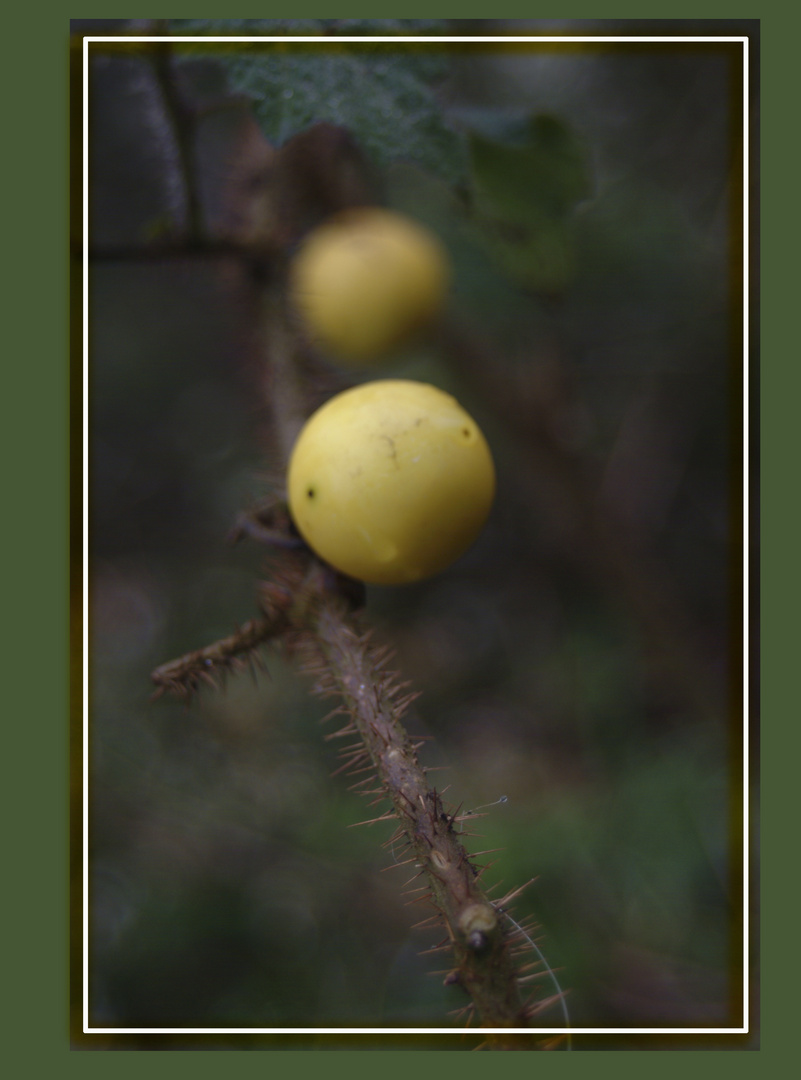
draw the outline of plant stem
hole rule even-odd
[[[192,107],[186,102],[176,79],[171,42],[166,40],[153,44],[152,51],[153,70],[162,94],[166,113],[172,125],[178,161],[178,167],[185,206],[186,219],[185,224],[188,237],[192,240],[202,240],[204,233],[204,219],[198,187],[195,157],[196,118]]]
[[[460,984],[471,997],[482,1026],[496,1028],[528,1026],[528,1011],[520,996],[514,962],[498,913],[477,882],[479,875],[453,826],[457,816],[446,812],[439,794],[428,782],[415,748],[400,719],[416,695],[403,695],[403,685],[382,668],[387,655],[369,644],[342,603],[325,597],[318,605],[312,605],[308,618],[312,646],[319,654],[311,663],[322,679],[321,691],[339,694],[350,720],[338,735],[358,734],[362,742],[347,751],[346,762],[350,773],[374,765],[379,783],[391,805],[407,847],[408,866],[416,866],[431,890],[427,897],[444,918],[448,934],[445,946],[453,949],[455,964],[447,982]]]
[[[402,724],[402,717],[416,695],[403,694],[403,685],[383,668],[387,655],[370,644],[344,598],[349,583],[318,563],[319,571],[305,579],[306,598],[298,598],[293,616],[321,692],[338,695],[350,720],[335,736],[356,736],[343,754],[342,772],[374,773],[393,810],[385,816],[399,824],[398,841],[405,840],[408,850],[403,861],[418,869],[430,891],[419,898],[429,900],[438,913],[434,922],[444,921],[448,934],[441,948],[453,950],[454,965],[447,982],[461,985],[469,996],[483,1028],[528,1027],[533,1008],[522,1000],[510,945],[519,943],[515,934],[506,933],[500,915],[478,884],[479,873],[454,830],[455,815],[449,814],[418,761],[416,748]],[[279,454],[286,461],[306,413],[298,369],[298,347],[284,295],[272,285],[264,287],[259,304],[259,329],[264,366],[263,389]],[[496,1042],[492,1048],[512,1048]]]

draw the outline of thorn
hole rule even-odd
[[[407,865],[412,862],[416,859],[416,855],[408,859],[394,863],[388,865],[382,868],[379,872],[383,872],[400,867]]]
[[[363,760],[367,760],[367,754],[366,753],[361,753],[349,758],[338,768],[329,775],[333,778],[343,772],[346,772],[351,766],[356,764]]]
[[[428,902],[430,901],[433,905],[433,894],[429,890],[426,894],[415,899],[407,902],[404,906],[413,906],[424,902]]]
[[[374,652],[372,658],[372,664],[375,669],[379,670],[387,664],[390,660],[394,659],[397,654],[395,649],[384,646]]]
[[[412,925],[409,929],[420,929],[429,928],[437,925],[441,925],[442,920],[442,916],[438,914],[438,915],[431,916],[419,922]]]
[[[416,805],[412,799],[407,795],[405,791],[400,790],[400,794],[407,804],[411,807],[414,812],[416,812]]]
[[[512,900],[519,896],[522,892],[537,880],[537,877],[531,879],[521,886],[510,891],[499,900],[495,904],[505,909]]]
[[[527,984],[544,977],[549,978],[551,974],[548,970],[542,970],[542,971],[524,976],[518,976],[516,980],[519,986],[521,987]]]
[[[375,777],[371,778],[366,778],[351,785],[346,790],[352,791],[359,787],[363,785],[371,782]]]
[[[349,721],[349,724],[335,732],[329,733],[324,736],[324,741],[330,741],[334,739],[357,733],[357,730],[353,723]]]
[[[565,998],[567,991],[553,995],[547,998],[536,1001],[532,1000],[530,1004],[527,1003],[524,1011],[527,1018],[530,1019],[546,1010],[559,1002]]]
[[[402,826],[399,826],[395,833],[381,845],[386,848],[393,845],[405,836],[405,831]]]
[[[395,703],[395,707],[402,716],[417,699],[421,696],[421,692],[417,692],[409,693]]]
[[[343,715],[347,714],[347,710],[343,705],[339,705],[324,716],[319,722],[321,725],[329,721],[339,715]]]
[[[365,772],[372,772],[375,767],[372,763],[370,765],[362,769],[353,770],[345,775],[351,776],[355,776]],[[370,779],[375,779],[375,775]]]
[[[440,952],[448,950],[452,947],[450,940],[449,940],[435,947],[420,951],[417,955],[421,956],[430,955]]]
[[[475,878],[476,881],[480,880],[483,875],[495,865],[497,864],[499,860],[494,860],[479,868],[478,869]]]
[[[524,965],[521,965],[518,970],[520,973],[533,970],[533,969],[538,967],[542,967],[542,961],[539,959],[536,960]]]
[[[523,923],[518,923],[514,920],[513,924],[519,932],[518,937],[530,937],[534,940],[533,936],[540,926],[534,920],[530,919]],[[514,940],[516,935],[511,935],[509,940]]]
[[[353,752],[362,751],[366,749],[363,742],[361,740],[347,746],[343,746],[338,749],[338,755],[343,756]]]
[[[408,680],[400,681],[396,681],[397,677],[397,673],[393,673],[388,679],[385,685],[386,689],[385,692],[394,695],[402,690],[407,689],[413,684]]]
[[[371,825],[383,821],[395,819],[395,812],[393,811],[378,817],[372,819],[350,824],[348,828],[364,825]]]
[[[401,889],[405,888],[408,885],[413,881],[420,877],[423,872],[424,872],[422,868],[414,875],[401,885]]]

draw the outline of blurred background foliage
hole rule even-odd
[[[500,488],[490,522],[475,547],[451,570],[417,586],[368,590],[368,614],[421,698],[408,727],[432,738],[422,758],[449,802],[470,809],[508,798],[476,821],[471,850],[498,849],[485,881],[511,887],[536,877],[515,910],[540,920],[542,948],[566,987],[575,1027],[721,1026],[735,1022],[739,997],[740,533],[741,366],[738,217],[742,127],[738,48],[721,46],[499,44],[456,48],[295,46],[296,33],[633,33],[634,24],[398,21],[180,21],[174,33],[287,34],[287,45],[267,50],[187,50],[179,64],[199,99],[243,90],[274,147],[321,119],[349,127],[375,168],[385,200],[433,227],[452,252],[454,276],[448,331],[369,374],[419,377],[454,392],[485,429],[496,457]],[[187,206],[175,176],[175,140],[150,58],[134,48],[93,52],[90,74],[90,263],[90,1014],[98,1026],[447,1026],[463,995],[431,973],[442,958],[418,956],[434,939],[409,927],[426,913],[406,905],[386,840],[393,826],[350,827],[370,814],[342,780],[318,722],[327,710],[280,652],[265,654],[267,672],[182,703],[149,700],[152,667],[222,636],[256,613],[255,586],[265,562],[256,544],[225,544],[236,514],[266,493],[275,470],[249,378],[254,332],[247,282],[230,259],[125,257],[160,236],[181,236]],[[194,158],[206,219],[220,229],[251,105],[203,114]],[[673,33],[755,33],[755,23],[671,24]]]

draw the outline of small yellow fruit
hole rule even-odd
[[[321,558],[346,575],[371,583],[398,584],[417,581],[439,572],[464,553],[476,538],[489,513],[495,493],[495,471],[489,447],[477,424],[453,397],[428,384],[407,380],[379,380],[356,386],[333,397],[308,419],[295,444],[289,464],[287,483],[290,513],[302,537]]]
[[[377,208],[362,208],[341,213],[310,232],[293,260],[290,273],[290,294],[313,339],[347,365],[362,366],[376,362],[432,319],[443,307],[449,283],[449,260],[442,245],[429,230],[400,214]]]

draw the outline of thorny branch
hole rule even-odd
[[[465,849],[453,825],[461,820],[457,811],[448,810],[417,759],[418,745],[408,735],[401,720],[416,696],[384,669],[390,654],[372,645],[354,610],[361,599],[362,587],[324,566],[286,530],[283,543],[273,543],[287,519],[278,525],[257,520],[238,524],[234,538],[249,533],[281,552],[269,580],[261,584],[258,597],[262,614],[222,640],[159,667],[152,674],[157,696],[169,691],[184,696],[248,665],[265,642],[278,638],[295,647],[316,679],[319,693],[337,695],[342,703],[333,715],[346,715],[346,724],[328,738],[350,740],[340,752],[343,773],[359,776],[352,789],[390,802],[391,809],[377,820],[397,820],[398,830],[388,843],[401,846],[405,854],[398,864],[410,866],[425,883],[413,903],[428,903],[435,913],[418,925],[445,924],[446,936],[433,951],[452,949],[453,964],[446,974],[445,983],[461,985],[472,1001],[461,1013],[475,1014],[481,1027],[494,1029],[529,1028],[532,1017],[552,1003],[535,995],[526,1002],[520,986],[530,980],[531,963],[520,968],[520,953],[531,959],[528,933],[514,922],[510,931],[503,916],[504,906],[519,890],[493,904],[479,884],[481,872]],[[268,410],[277,454],[285,461],[310,404],[302,379],[302,348],[283,299],[279,259],[277,274],[251,274],[259,336],[260,389]],[[191,166],[192,118],[173,83],[174,75],[168,54],[156,53],[165,109],[172,117],[179,140],[186,192],[190,210],[189,243],[199,243],[201,225]],[[491,1034],[486,1045],[493,1049],[539,1049],[528,1040],[522,1046],[510,1036]],[[329,194],[328,202],[359,201],[359,182]],[[253,247],[242,243],[242,266],[246,271]],[[320,145],[330,145],[332,132],[325,128]],[[336,187],[336,171],[327,160],[326,175],[331,172]]]
[[[472,999],[467,1009],[484,1029],[527,1028],[533,1016],[552,1003],[536,995],[524,1001],[520,984],[519,953],[531,958],[524,930],[513,923],[510,930],[501,914],[510,897],[491,903],[479,882],[481,871],[463,845],[454,826],[464,819],[445,805],[417,759],[419,747],[406,732],[402,720],[417,695],[386,669],[391,653],[373,644],[356,611],[363,601],[363,587],[329,569],[287,534],[270,580],[261,584],[258,599],[264,615],[228,638],[158,668],[152,675],[160,693],[168,690],[186,695],[205,683],[216,684],[216,676],[244,667],[246,657],[271,638],[280,638],[301,657],[304,669],[315,677],[318,693],[338,696],[342,704],[329,716],[346,715],[346,723],[327,738],[346,740],[337,772],[356,777],[352,790],[390,803],[390,809],[375,820],[398,822],[398,830],[390,840],[400,866],[410,866],[425,883],[412,902],[429,904],[436,914],[417,925],[445,924],[446,936],[433,951],[452,950],[453,965],[446,974],[446,984],[459,984]],[[270,400],[286,410],[280,427],[285,447],[287,415],[297,417],[297,385],[292,365],[292,338],[277,306],[265,328],[265,351],[281,353],[269,379]],[[246,532],[272,546],[277,532],[238,525],[235,536]],[[511,1044],[493,1036],[490,1045],[497,1049],[513,1048]]]
[[[452,964],[445,974],[445,984],[461,986],[472,1000],[463,1012],[485,1029],[528,1028],[533,1018],[557,1001],[534,992],[527,1000],[521,990],[532,978],[531,950],[526,929],[513,922],[509,928],[502,914],[522,889],[515,889],[499,900],[491,902],[480,881],[483,871],[473,860],[486,852],[469,855],[455,826],[479,816],[446,807],[439,792],[430,784],[417,756],[422,743],[412,740],[402,721],[417,695],[388,668],[392,652],[373,643],[354,605],[360,600],[358,586],[322,565],[308,550],[286,550],[272,581],[261,584],[261,605],[273,615],[252,622],[230,637],[157,668],[152,677],[159,690],[187,695],[206,682],[216,685],[215,675],[245,666],[243,657],[271,638],[280,637],[301,660],[304,671],[314,677],[318,695],[339,697],[341,703],[325,719],[345,716],[345,723],[326,738],[346,741],[338,753],[342,763],[334,773],[356,778],[350,789],[377,802],[389,801],[389,809],[362,824],[394,820],[399,827],[385,844],[393,848],[394,862],[388,866],[410,869],[409,885],[419,877],[425,885],[411,890],[413,904],[426,904],[435,912],[416,924],[417,928],[444,925],[446,935],[430,952],[452,951]],[[531,1049],[507,1036],[489,1035],[487,1044],[494,1049]]]
[[[453,824],[461,818],[444,807],[440,794],[430,785],[417,757],[418,744],[412,742],[401,720],[417,695],[383,669],[390,655],[370,644],[369,636],[359,632],[354,619],[337,600],[325,598],[309,614],[309,634],[304,643],[308,668],[317,676],[319,692],[340,696],[347,721],[332,737],[356,739],[341,751],[347,775],[369,774],[354,784],[356,791],[377,782],[377,793],[391,803],[391,811],[374,820],[397,820],[400,826],[390,841],[398,854],[404,852],[400,863],[417,870],[411,880],[421,878],[425,884],[418,902],[429,901],[443,917],[448,934],[438,948],[453,949],[454,965],[445,982],[460,984],[470,995],[482,1027],[527,1027],[533,1008],[522,1001],[509,939],[497,909],[487,898],[478,881],[480,874],[461,842]],[[423,922],[437,924],[439,916]]]

